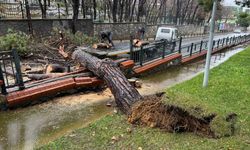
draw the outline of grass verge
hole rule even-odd
[[[158,129],[154,129],[146,127],[138,127],[127,123],[126,116],[118,114],[109,115],[92,124],[88,127],[77,130],[46,145],[38,149],[139,149],[221,149],[231,149],[235,150],[242,149],[250,149],[250,64],[250,47],[244,51],[238,54],[237,54],[221,65],[213,69],[210,74],[209,88],[203,89],[201,86],[203,77],[203,73],[190,80],[170,88],[166,90],[167,93],[165,99],[165,103],[176,105],[186,109],[194,115],[205,115],[213,113],[217,114],[211,125],[217,134],[221,134],[222,138],[216,139],[211,139],[198,136],[191,133],[184,133],[180,134],[174,133],[168,133]],[[226,116],[232,113],[237,114],[237,118],[236,129],[234,134],[231,133],[230,126],[226,122]]]

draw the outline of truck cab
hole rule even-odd
[[[159,27],[157,31],[155,40],[164,40],[162,39],[169,41],[173,41],[177,40],[178,36],[178,32],[177,28],[173,27]]]

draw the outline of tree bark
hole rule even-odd
[[[97,5],[96,0],[93,0],[93,5],[94,15],[94,19],[95,21],[97,17],[97,13],[96,9]]]
[[[113,0],[112,12],[113,22],[117,22],[117,10],[118,4],[118,0]]]
[[[130,22],[134,21],[133,20],[135,8],[136,2],[138,0],[134,0],[133,3],[130,17]]]
[[[42,19],[46,18],[46,11],[47,7],[46,0],[43,0],[43,2],[42,4],[42,0],[38,0],[41,11],[42,15]]]
[[[65,9],[67,17],[68,17],[69,13],[68,8],[67,0],[64,0]]]
[[[73,3],[73,11],[72,26],[72,33],[75,34],[76,32],[76,23],[78,18],[79,10],[79,0],[74,0],[72,1]]]
[[[31,15],[29,5],[28,0],[25,0],[26,15],[28,22],[28,29],[29,27],[28,31],[29,29],[29,34],[33,35],[33,29],[31,19]]]
[[[95,74],[97,76],[105,81],[107,85],[110,89],[115,98],[115,101],[119,109],[127,115],[131,113],[131,107],[135,102],[139,101],[142,97],[136,89],[131,85],[127,79],[123,74],[117,65],[117,64],[112,61],[113,60],[107,59],[101,60],[87,53],[80,50],[76,50],[72,55],[72,59],[79,62],[80,63]]]

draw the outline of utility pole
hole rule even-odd
[[[206,57],[205,71],[204,74],[203,87],[207,87],[208,85],[209,74],[210,68],[211,55],[213,47],[213,39],[214,35],[215,21],[215,15],[217,7],[217,0],[214,0],[213,3],[212,18],[211,17],[210,28],[210,33],[209,38],[208,49]]]

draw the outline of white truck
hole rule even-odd
[[[177,40],[178,36],[178,32],[177,28],[173,27],[159,27],[157,31],[155,40],[162,40],[173,41]]]

